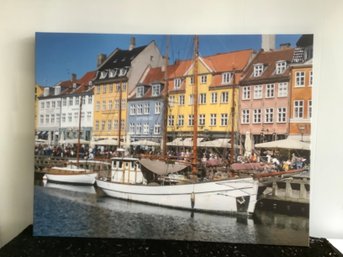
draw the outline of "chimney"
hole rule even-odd
[[[291,44],[289,43],[281,43],[280,45],[280,49],[285,49],[290,48]]]
[[[77,80],[77,75],[74,73],[72,73],[71,76],[71,81],[73,82]]]
[[[262,49],[265,51],[271,51],[275,49],[275,35],[273,34],[266,34],[262,35]]]
[[[98,67],[102,64],[103,64],[107,57],[105,54],[101,53],[97,56],[97,67]]]
[[[129,50],[131,51],[132,50],[135,48],[135,37],[131,37],[130,40]]]

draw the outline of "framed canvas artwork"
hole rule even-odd
[[[307,246],[309,237],[310,150],[313,74],[312,70],[313,48],[313,35],[288,34],[264,35],[157,35],[54,33],[36,33],[35,139],[34,236],[87,237],[199,241]]]

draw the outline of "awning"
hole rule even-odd
[[[145,140],[141,140],[135,141],[130,143],[130,145],[135,146],[160,146],[160,144],[156,142],[152,141],[151,141],[144,139]]]
[[[295,139],[289,138],[282,140],[278,140],[264,143],[256,144],[255,147],[257,148],[276,149],[285,149],[304,150],[310,150],[310,143]]]

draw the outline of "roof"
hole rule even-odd
[[[272,51],[266,51],[266,52],[262,50],[258,53],[244,72],[243,77],[240,83],[244,85],[246,84],[263,83],[270,81],[284,80],[288,80],[290,75],[290,69],[289,65],[292,61],[294,52],[294,48],[286,48],[284,49],[280,49]],[[279,74],[275,74],[276,64],[277,61],[286,61],[287,65],[286,69],[283,73]],[[254,68],[254,64],[263,64],[263,71],[261,76],[255,77],[253,76]]]
[[[97,75],[96,80],[101,80],[117,78],[126,76],[126,75],[128,71],[131,66],[131,62],[148,46],[146,45],[144,46],[137,47],[130,50],[123,50],[118,48],[114,50],[112,54],[104,61],[104,63],[99,66]]]

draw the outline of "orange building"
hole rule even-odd
[[[304,35],[299,40],[297,44],[297,48],[295,49],[293,61],[291,67],[291,82],[290,109],[289,136],[306,141],[310,141],[311,129],[312,105],[312,86],[313,82],[312,59],[312,50],[313,40],[312,36]]]

